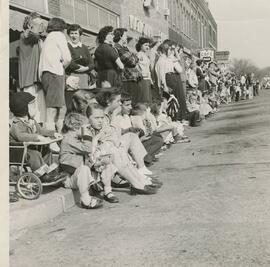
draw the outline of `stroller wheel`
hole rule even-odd
[[[40,180],[35,174],[28,172],[27,173],[23,173],[20,177],[16,185],[17,192],[25,199],[31,200],[36,199],[39,197],[42,192],[42,184]]]

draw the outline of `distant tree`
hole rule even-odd
[[[270,67],[266,67],[266,68],[261,69],[261,76],[263,77],[268,76],[269,78],[270,74]]]
[[[247,74],[253,72],[257,77],[260,71],[260,70],[253,62],[248,59],[233,59],[231,67],[231,71],[232,71],[238,76],[240,76],[243,72],[243,74]]]
[[[265,68],[261,69],[256,66],[251,60],[247,59],[233,59],[230,70],[235,73],[238,77],[242,74],[254,73],[256,78],[259,79],[261,79],[266,76],[269,76],[270,72],[270,67]]]

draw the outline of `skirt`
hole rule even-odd
[[[124,81],[123,84],[122,88],[125,93],[129,94],[132,100],[133,105],[134,104],[137,103],[138,95],[140,84],[140,82],[132,81]]]
[[[206,83],[205,79],[200,79],[199,82],[198,86],[198,90],[201,90],[199,91],[204,92],[206,89]]]
[[[144,79],[138,82],[138,85],[139,83],[137,94],[135,101],[135,103],[152,103],[151,86],[151,81],[147,79]]]
[[[105,70],[98,72],[98,74],[97,87],[101,88],[102,82],[107,81],[110,83],[111,87],[116,87],[120,89],[121,87],[122,89],[122,81],[121,76],[116,70],[112,69],[107,69],[109,70]]]
[[[64,106],[65,106],[65,96],[64,92],[65,86],[65,79],[64,75],[59,75],[49,72],[45,71],[47,72],[43,72],[41,80],[42,80],[42,83],[45,96],[46,107],[49,108],[60,108]]]

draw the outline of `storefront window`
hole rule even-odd
[[[92,28],[96,30],[100,29],[99,28],[99,12],[98,7],[90,4],[87,4],[88,14],[88,25]]]
[[[18,5],[32,9],[38,12],[46,13],[47,12],[46,8],[46,4],[47,0],[34,0],[36,1],[30,0],[10,0],[10,3],[18,4]]]
[[[112,25],[114,27],[118,27],[118,21],[119,16],[101,7],[96,5],[91,2],[84,0],[10,0],[10,4],[11,3],[39,12],[53,16],[62,17],[68,23],[76,23],[81,25],[85,28],[89,28],[90,32],[91,31],[97,32],[101,27],[108,25]]]
[[[108,13],[104,10],[99,10],[99,18],[100,26],[99,24],[100,28],[101,28],[108,25],[109,24],[108,17]]]
[[[74,21],[73,6],[73,0],[60,0],[60,16],[63,17],[63,18],[73,22]]]
[[[74,1],[75,17],[75,23],[79,24],[83,26],[87,26],[87,13],[86,2],[81,0],[76,0]]]

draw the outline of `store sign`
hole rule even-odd
[[[145,23],[143,21],[136,17],[132,15],[130,15],[129,18],[129,25],[130,29],[139,33],[146,36],[151,37],[153,36],[153,31],[152,27]]]
[[[216,57],[216,61],[228,61],[229,59],[230,52],[228,51],[217,51],[215,57],[216,55],[215,59]]]
[[[199,55],[200,59],[203,59],[205,61],[213,61],[214,59],[214,50],[210,49],[207,49],[199,51]]]

